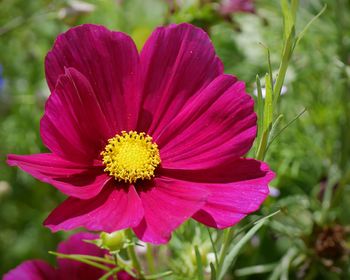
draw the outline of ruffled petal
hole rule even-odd
[[[21,264],[15,268],[11,270],[3,276],[3,280],[57,280],[57,274],[54,268],[44,261],[40,260],[29,260],[31,261],[26,261]]]
[[[76,69],[85,76],[90,83],[95,93],[98,100],[98,104],[104,113],[111,127],[115,133],[121,130],[129,130],[134,129],[138,110],[135,106],[139,103],[136,101],[138,94],[137,88],[139,88],[137,71],[139,62],[139,57],[136,46],[130,37],[120,32],[113,32],[102,26],[89,24],[85,24],[70,29],[66,32],[58,36],[52,50],[48,53],[45,63],[45,69],[47,81],[51,91],[53,91],[60,75],[65,74],[65,67],[71,67]]]
[[[188,219],[204,205],[207,195],[207,190],[203,187],[194,185],[185,181],[171,179],[169,178],[164,177],[160,178],[156,178],[151,182],[143,187],[138,186],[138,188],[144,210],[144,218],[138,226],[133,229],[135,233],[141,240],[155,244],[159,244],[168,242],[171,236],[171,232]]]
[[[12,166],[17,166],[39,180],[54,186],[62,192],[67,195],[83,199],[87,199],[96,196],[102,189],[107,182],[111,179],[107,174],[103,172],[103,166],[88,167],[84,166],[64,160],[53,154],[34,154],[32,155],[8,155],[7,163]]]
[[[87,79],[83,75],[73,68],[66,68],[65,75],[61,75],[57,82],[55,90],[50,96],[45,107],[45,113],[41,121],[41,136],[45,145],[54,153],[65,159],[76,162],[87,163],[99,158],[101,153],[109,138],[116,132],[111,129],[102,109],[99,105],[98,98]]]
[[[274,174],[265,163],[260,162],[253,159],[239,159],[237,160],[229,161],[222,165],[215,168],[191,171],[177,170],[162,170],[162,174],[173,177],[177,179],[186,180],[207,189],[210,193],[206,203],[203,208],[194,215],[193,218],[206,225],[217,228],[225,228],[234,225],[248,214],[257,210],[269,194],[268,183],[274,178]]]
[[[87,200],[83,200],[71,197],[66,200],[53,211],[44,222],[44,225],[48,227],[55,232],[59,230],[69,230],[81,227],[91,230],[110,232],[136,226],[140,223],[144,213],[140,198],[136,191],[134,186],[116,185],[114,181],[110,181],[103,189],[98,196]]]
[[[183,108],[179,114],[175,117],[155,140],[160,148],[162,163],[163,168],[182,169],[203,169],[217,166],[233,158],[239,158],[249,151],[256,136],[256,115],[254,112],[254,104],[253,100],[249,95],[245,93],[245,86],[243,82],[238,81],[235,77],[227,75],[222,75],[217,78],[193,100]]]
[[[101,249],[95,245],[86,242],[83,240],[92,240],[100,237],[96,234],[82,232],[73,235],[67,240],[59,244],[58,249],[58,253],[69,254],[78,254],[102,257],[109,252]],[[87,279],[95,280],[100,278],[105,272],[105,271],[77,261],[59,258],[58,259],[58,274],[60,277],[60,279],[74,279],[78,280],[80,279],[89,280]]]
[[[151,136],[156,136],[169,121],[175,116],[188,101],[215,78],[223,72],[223,67],[221,62],[215,54],[214,48],[207,34],[202,30],[192,25],[184,23],[179,25],[170,25],[167,27],[160,27],[156,29],[147,41],[141,52],[141,72],[144,83],[142,97],[142,110],[139,123],[139,130],[148,132]]]

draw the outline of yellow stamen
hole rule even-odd
[[[117,180],[126,182],[127,183],[133,183],[140,179],[150,179],[154,177],[154,171],[161,161],[157,144],[152,142],[152,137],[144,133],[138,133],[134,131],[123,131],[114,137],[109,139],[104,151],[101,153],[105,167],[104,171],[107,172]]]

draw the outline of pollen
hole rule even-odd
[[[144,133],[139,133],[135,131],[123,131],[114,137],[109,139],[105,149],[101,153],[105,167],[104,171],[108,173],[118,181],[129,183],[134,183],[139,179],[143,180],[146,179],[152,179],[155,175],[154,173],[156,168],[161,162],[158,146],[153,141],[152,137]]]

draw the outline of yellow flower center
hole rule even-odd
[[[144,133],[138,133],[134,131],[123,131],[114,137],[109,139],[104,151],[101,153],[105,167],[104,171],[107,172],[117,180],[126,182],[127,183],[133,183],[140,179],[150,179],[154,177],[154,171],[161,161],[157,144],[152,142],[152,137]]]

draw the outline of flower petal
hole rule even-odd
[[[49,279],[55,280],[57,279],[57,275],[55,269],[50,265],[44,261],[40,260],[32,260],[28,261],[25,261],[15,268],[11,270],[6,274],[4,275],[3,280],[51,280]]]
[[[222,75],[217,78],[182,110],[168,125],[155,140],[160,148],[163,168],[184,169],[201,169],[213,167],[223,163],[233,158],[238,158],[244,155],[251,147],[256,135],[256,115],[254,112],[254,104],[253,100],[249,95],[245,93],[245,86],[243,82],[239,82],[235,77],[227,75]]]
[[[108,121],[105,117],[101,107],[99,106],[98,99],[89,82],[83,75],[73,68],[66,68],[65,75],[61,75],[57,82],[55,90],[50,96],[45,107],[45,113],[41,121],[41,136],[45,145],[54,153],[65,159],[72,161],[86,163],[90,162],[98,158],[101,151],[110,137],[114,135],[114,131],[108,126]]]
[[[204,205],[207,195],[207,190],[201,186],[194,185],[185,181],[176,180],[164,177],[160,178],[156,178],[142,189],[138,188],[144,210],[144,218],[138,226],[133,229],[136,234],[141,240],[155,244],[165,243],[168,242],[171,236],[171,232],[192,216],[197,211]]]
[[[85,199],[96,196],[110,179],[110,178],[107,174],[103,172],[103,166],[88,167],[84,166],[64,160],[53,154],[34,154],[32,155],[8,155],[7,163],[12,166],[17,166],[39,180],[52,185],[67,195]]]
[[[139,62],[139,58],[136,46],[130,37],[120,32],[112,32],[102,26],[89,24],[85,24],[70,29],[66,32],[58,36],[52,50],[48,53],[45,63],[45,69],[47,81],[51,91],[53,91],[60,75],[65,74],[65,67],[71,67],[76,69],[85,76],[90,83],[96,95],[99,105],[104,113],[111,127],[115,133],[123,129],[128,130],[134,129],[138,111],[135,107],[137,103],[135,101],[138,95],[136,88],[138,87],[138,76],[137,71]],[[132,100],[135,102],[127,102],[127,100]]]
[[[137,226],[142,218],[144,213],[140,198],[133,185],[128,186],[120,185],[116,185],[115,181],[111,181],[103,189],[98,196],[87,200],[83,200],[71,197],[66,200],[53,211],[44,222],[44,225],[48,227],[55,232],[59,230],[69,230],[81,227],[91,230],[111,232],[118,230]]]
[[[207,189],[210,194],[204,207],[193,216],[194,219],[206,225],[217,228],[225,228],[234,225],[248,214],[257,210],[268,195],[269,191],[268,187],[268,183],[274,178],[274,174],[265,163],[260,162],[253,159],[238,159],[210,169],[190,171],[178,170],[162,170],[161,173],[166,176],[173,177],[177,179],[186,180]]]
[[[212,44],[208,36],[203,30],[189,24],[173,25],[157,28],[150,37],[143,48],[141,54],[141,63],[142,75],[144,83],[143,89],[142,102],[143,109],[140,117],[139,130],[148,132],[151,136],[156,136],[162,129],[180,110],[189,99],[196,94],[216,77],[223,72],[223,67],[221,62],[216,55]]]
[[[84,242],[84,240],[90,240],[100,238],[97,234],[82,232],[73,235],[67,240],[59,244],[58,249],[58,253],[69,254],[77,254],[93,256],[102,257],[109,252],[101,249],[95,245]],[[61,278],[59,279],[89,279],[93,280],[98,279],[105,273],[105,271],[77,261],[65,259],[58,258],[58,273]]]

